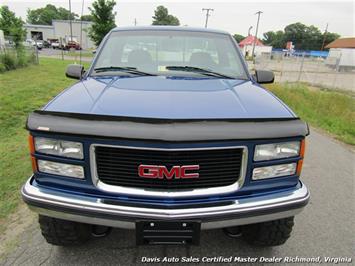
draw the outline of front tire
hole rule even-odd
[[[84,243],[91,238],[92,225],[86,224],[64,220],[49,217],[45,216],[39,215],[39,221],[40,227],[42,234],[48,243],[55,245],[62,246],[70,246],[79,245]]]
[[[284,244],[290,236],[291,234],[294,223],[294,217],[287,218],[266,222],[261,223],[242,226],[241,231],[242,229],[242,235],[245,241],[252,245],[261,246],[275,246]]]

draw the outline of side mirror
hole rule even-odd
[[[260,84],[273,83],[274,81],[274,73],[272,71],[260,70],[256,70],[255,73],[255,77],[256,81]]]
[[[81,79],[84,73],[84,67],[82,65],[76,64],[71,64],[67,66],[66,73],[66,77],[76,79]]]

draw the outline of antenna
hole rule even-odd
[[[82,48],[83,50],[82,41],[82,20],[83,14],[84,4],[84,0],[82,0],[82,7],[81,11],[80,24],[80,43],[79,58],[79,62],[80,66],[82,62]]]

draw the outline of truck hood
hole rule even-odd
[[[47,111],[116,116],[179,119],[213,119],[220,118],[246,119],[261,118],[290,118],[296,116],[282,102],[271,93],[265,89],[250,81],[203,78],[183,78],[159,76],[146,76],[142,77],[89,77],[75,84],[60,94],[45,106],[43,110]]]

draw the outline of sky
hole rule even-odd
[[[355,36],[355,0],[325,1],[314,0],[308,1],[301,0],[297,1],[291,1],[287,0],[281,1],[252,0],[246,1],[237,0],[231,1],[226,0],[210,2],[208,0],[202,1],[198,0],[164,1],[152,1],[116,0],[117,4],[114,9],[117,13],[116,18],[116,24],[119,26],[133,26],[136,18],[137,25],[151,25],[156,6],[163,5],[169,9],[169,13],[178,17],[181,25],[203,27],[205,22],[205,14],[201,8],[213,8],[214,10],[209,18],[208,27],[225,30],[233,34],[236,33],[247,36],[249,27],[253,26],[252,33],[255,34],[257,18],[256,11],[262,11],[258,36],[265,32],[270,31],[283,30],[285,26],[292,23],[299,22],[309,25],[313,25],[324,31],[328,22],[328,31],[337,33],[344,37]],[[48,3],[64,7],[68,9],[69,4],[69,0],[54,0],[50,1],[38,0],[27,1],[19,0],[0,0],[0,6],[7,5],[14,12],[25,20],[26,18],[27,9],[33,9],[43,7]],[[73,13],[81,14],[82,0],[71,0]],[[93,0],[84,0],[84,15],[89,13],[88,7],[92,4]]]

